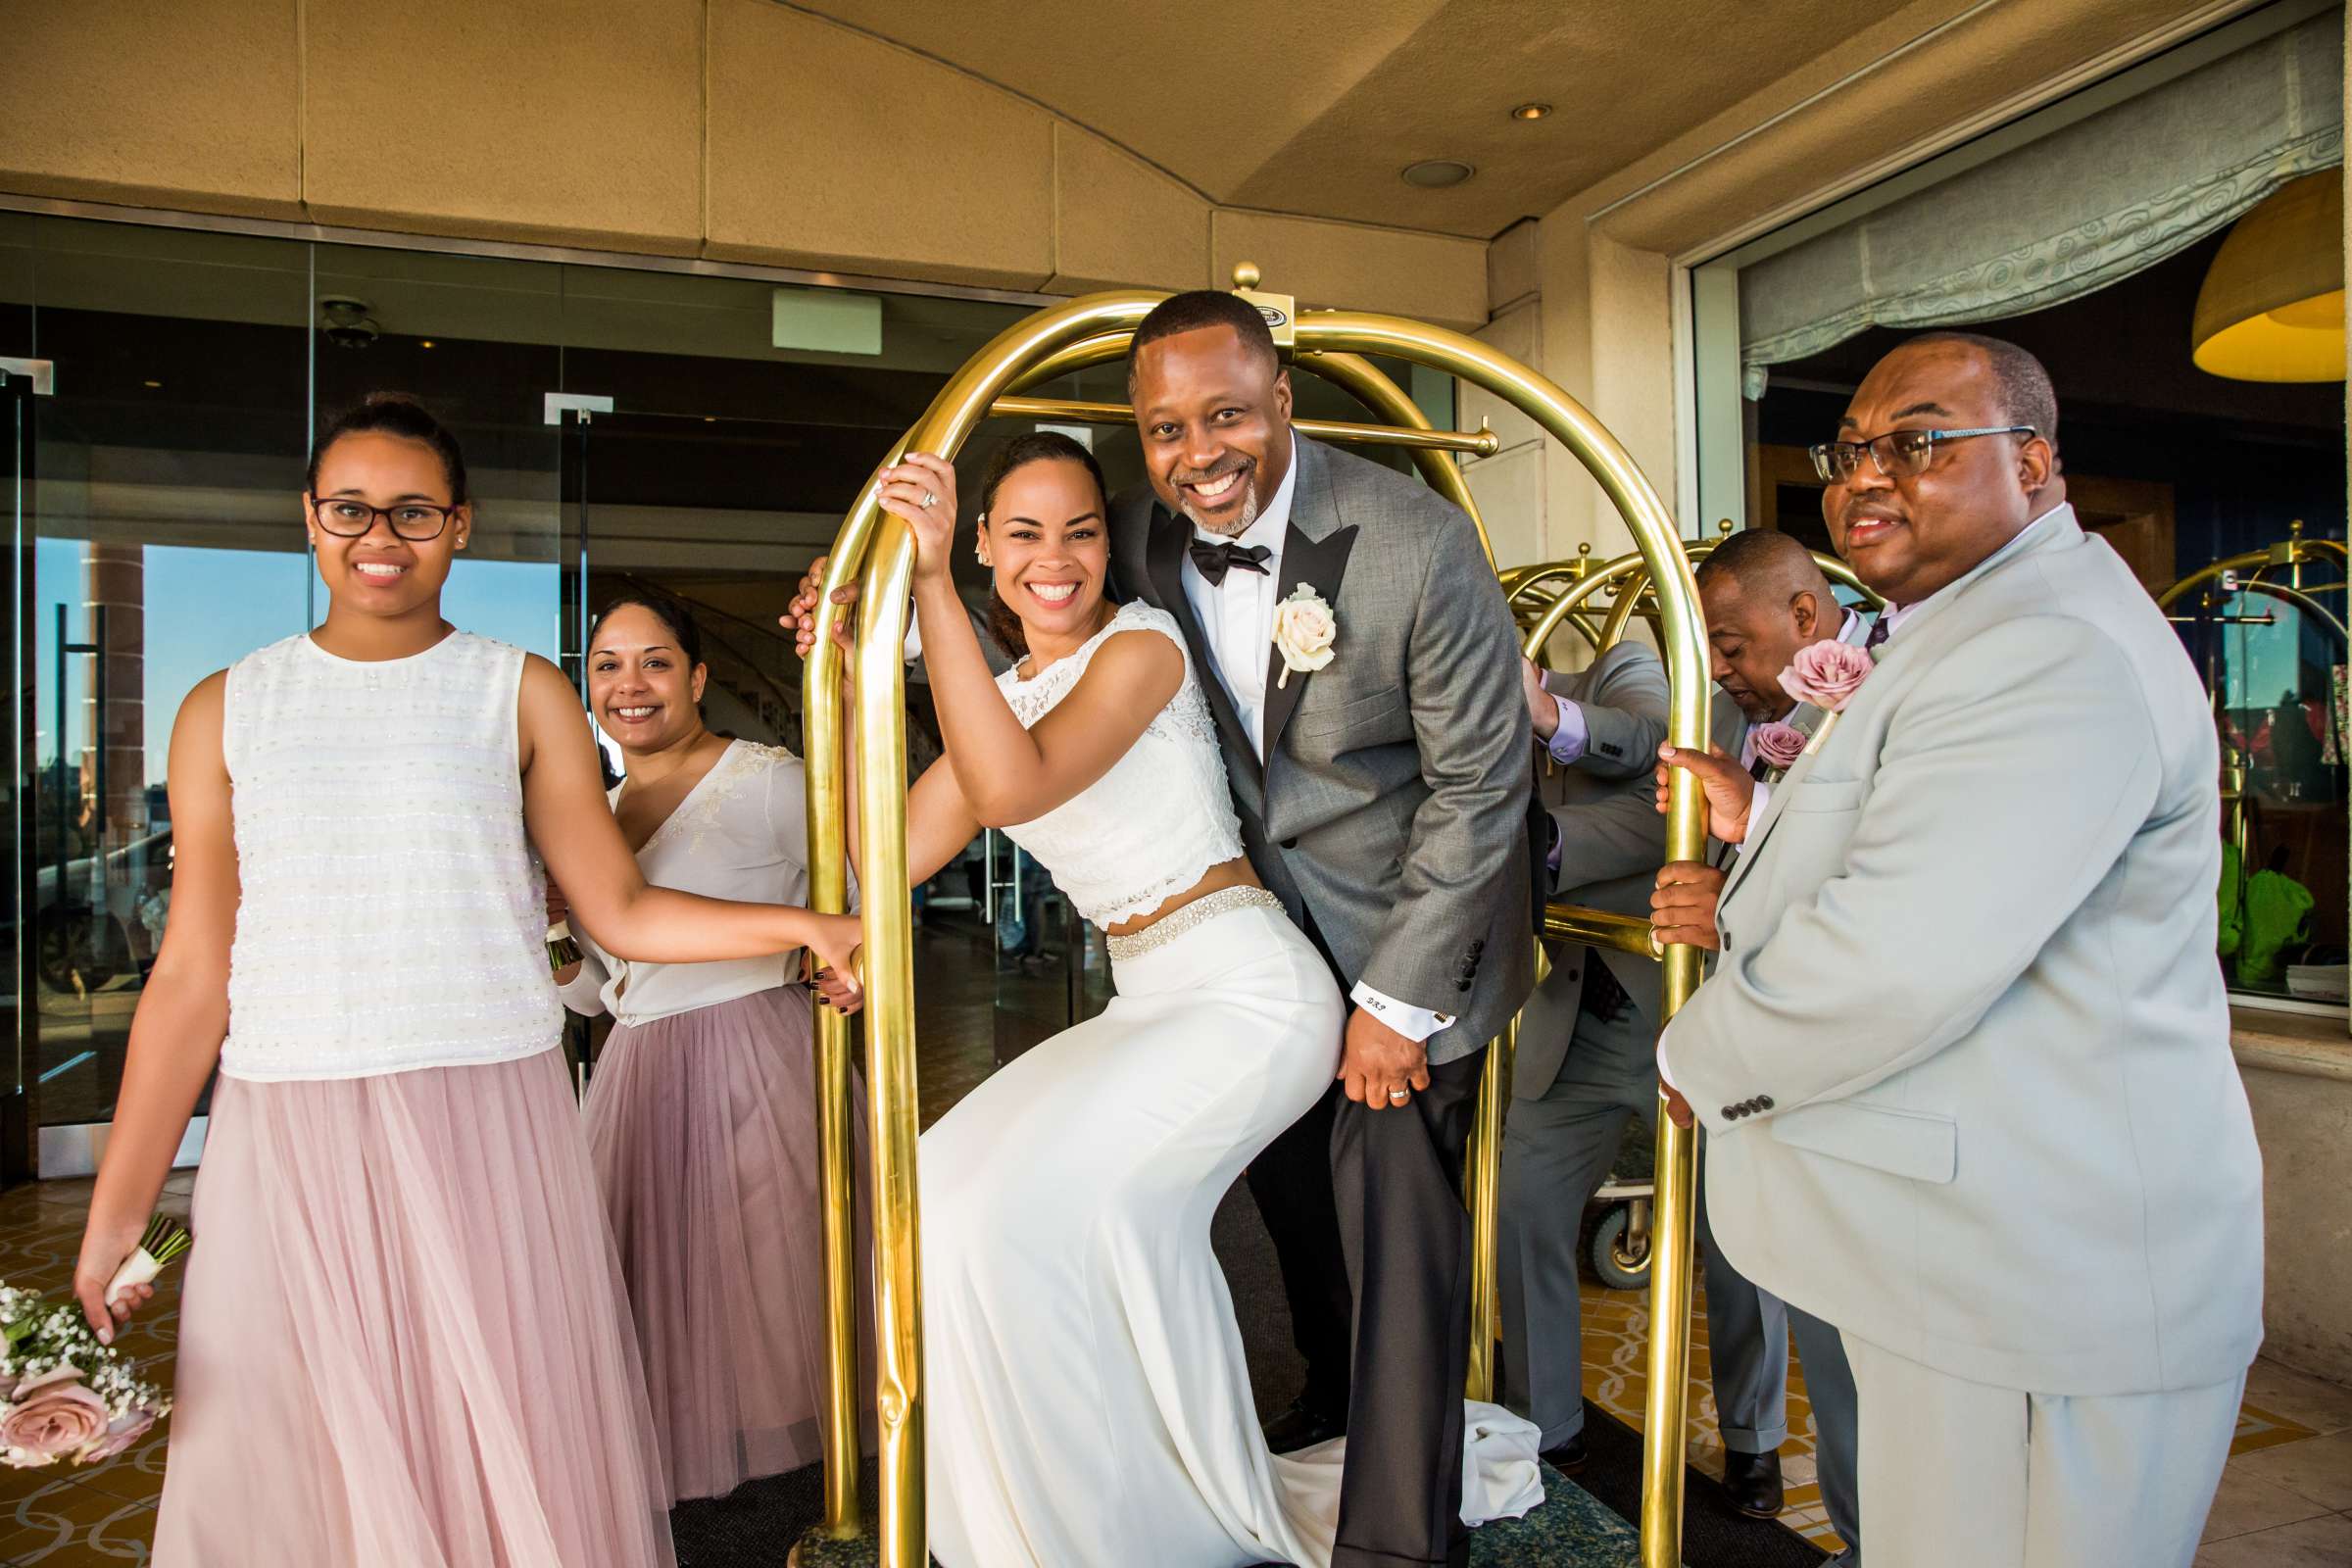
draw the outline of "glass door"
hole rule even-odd
[[[20,941],[26,977],[29,1092],[41,1176],[81,1175],[94,1168],[119,1089],[131,1020],[169,915],[173,834],[165,778],[169,737],[179,704],[198,681],[255,648],[307,628],[311,572],[298,514],[299,459],[269,477],[207,494],[188,475],[203,472],[220,453],[173,449],[172,424],[107,396],[39,398],[32,514],[27,520],[33,690],[20,710],[33,718],[29,801],[19,811],[20,853],[32,863]],[[206,1106],[201,1103],[180,1162],[200,1151]]]

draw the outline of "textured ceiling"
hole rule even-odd
[[[1573,195],[1801,66],[1847,33],[1886,16],[1886,0],[1575,0],[1569,5],[1522,0],[1288,0],[1272,6],[1173,6],[1076,0],[976,0],[912,6],[905,0],[803,0],[797,7],[910,47],[1004,86],[1123,145],[1222,204],[1488,237]],[[1398,178],[1404,165],[1438,157],[1474,164],[1477,176],[1450,190],[1417,190]],[[1553,115],[1532,124],[1510,121],[1508,110],[1528,100],[1551,103]]]

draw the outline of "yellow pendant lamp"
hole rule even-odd
[[[2342,170],[2330,169],[2293,180],[2267,198],[2237,222],[2214,259],[2197,298],[2192,325],[2193,363],[2204,371],[2231,379],[2274,382],[2318,382],[2343,379],[2346,372]]]

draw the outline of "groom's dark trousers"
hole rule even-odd
[[[1308,1362],[1304,1402],[1320,1414],[1347,1416],[1348,1451],[1335,1568],[1466,1561],[1467,1534],[1460,1522],[1463,1400],[1469,1343],[1470,1232],[1460,1183],[1485,1053],[1432,1066],[1431,1085],[1406,1106],[1374,1111],[1348,1100],[1339,1084],[1250,1163],[1248,1181],[1277,1249],[1298,1349]],[[1418,1348],[1410,1363],[1381,1359],[1405,1346]]]
[[[1330,1166],[1354,1304],[1354,1380],[1334,1568],[1444,1561],[1458,1568],[1467,1563],[1468,1534],[1460,1519],[1465,1388],[1469,1344],[1471,1251],[1469,1223],[1460,1185],[1486,1050],[1430,1067],[1431,1084],[1405,1106],[1373,1110],[1341,1097],[1334,1117]],[[1398,1350],[1417,1347],[1414,1364],[1396,1365]]]

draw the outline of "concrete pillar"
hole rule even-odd
[[[144,546],[92,541],[85,545],[83,561],[84,615],[81,627],[72,630],[76,641],[92,639],[101,606],[105,613],[104,688],[108,697],[102,713],[97,705],[97,662],[84,703],[83,722],[85,789],[95,789],[97,749],[104,750],[106,847],[109,852],[145,835],[150,826],[144,748]]]

